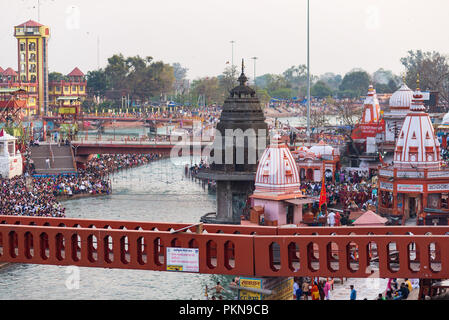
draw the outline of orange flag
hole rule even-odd
[[[319,202],[319,208],[321,211],[321,206],[327,202],[326,195],[326,191],[325,180],[324,173],[323,171],[323,176],[321,190]]]

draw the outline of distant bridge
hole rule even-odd
[[[70,142],[74,149],[75,156],[85,156],[93,154],[143,154],[156,153],[164,155],[169,155],[173,147],[178,146],[186,148],[190,148],[190,152],[193,152],[195,149],[202,150],[207,146],[211,144],[211,142],[187,142],[184,144],[180,144],[183,142],[178,142],[178,144],[168,141],[163,142],[145,141],[139,141],[127,140],[123,141],[109,140],[96,140],[92,141],[88,140],[79,140]]]
[[[183,122],[202,121],[198,118],[191,117],[187,118],[169,118],[147,117],[130,117],[108,116],[95,116],[80,116],[76,119],[79,121],[104,121],[108,122],[112,121],[125,122],[144,122],[148,123],[153,122],[159,122],[174,123]],[[63,120],[63,118],[58,116],[45,116],[42,118],[46,121],[53,121],[57,122]]]

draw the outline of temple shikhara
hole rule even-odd
[[[361,120],[354,128],[351,134],[352,143],[350,148],[351,160],[353,166],[369,167],[370,169],[374,169],[378,160],[377,151],[378,153],[378,141],[377,137],[381,135],[384,130],[385,126],[376,92],[372,85],[370,85],[363,106],[363,112]]]
[[[272,138],[271,143],[261,156],[257,170],[255,181],[255,192],[249,197],[253,200],[253,205],[251,209],[249,223],[270,226],[285,225],[292,224],[299,225],[303,220],[303,210],[310,210],[313,200],[303,194],[300,190],[300,177],[295,160],[287,145],[281,141],[280,135],[276,133]],[[242,224],[248,224],[248,221],[242,221]]]
[[[413,96],[413,91],[406,85],[404,80],[403,85],[390,97],[389,104],[390,109],[389,112],[384,112],[383,117],[385,124],[385,129],[381,138],[379,149],[383,154],[386,161],[393,160],[393,155],[397,139],[401,130],[405,117],[409,112]]]
[[[418,87],[414,93],[410,108],[404,120],[396,142],[392,164],[385,164],[379,167],[379,189],[378,210],[380,214],[389,218],[392,223],[403,224],[410,218],[416,218],[416,223],[421,225],[448,224],[449,211],[448,204],[449,182],[449,169],[442,166],[440,151],[440,143],[436,137],[432,123],[424,105],[423,95],[419,88],[419,82]],[[404,86],[400,90],[403,100],[397,99],[398,111],[405,112],[409,94],[409,89]]]

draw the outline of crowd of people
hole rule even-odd
[[[103,177],[115,172],[125,169],[136,167],[147,164],[152,161],[162,158],[162,154],[151,153],[149,154],[121,154],[103,155],[99,155],[91,159],[87,164],[85,169],[79,169],[80,173]]]
[[[373,183],[372,178],[367,175],[360,174],[357,172],[352,173],[343,169],[335,174],[335,182],[332,182],[332,177],[325,182],[327,203],[328,207],[332,207],[346,209],[360,209],[367,210],[369,206],[376,206],[377,196],[377,187],[375,183]],[[311,196],[319,196],[321,192],[322,183],[316,182],[307,182],[303,181],[301,184],[301,189],[304,194]]]
[[[30,177],[20,176],[10,179],[0,179],[0,210],[2,215],[44,216],[51,217],[65,217],[65,210],[57,200],[53,192],[55,184],[52,182],[40,178],[34,179]]]
[[[326,281],[314,279],[311,281],[310,279],[306,278],[299,277],[294,279],[293,290],[293,298],[296,300],[330,300],[331,291],[333,282],[329,279],[326,279]]]
[[[107,175],[120,170],[140,166],[162,157],[158,154],[135,155],[129,154],[124,155],[100,155],[89,161],[84,169],[79,169],[76,175],[62,175],[43,177],[34,177],[29,174],[32,173],[32,162],[29,166],[30,170],[26,171],[24,175],[15,177],[11,179],[0,179],[0,214],[5,215],[37,216],[58,217],[65,217],[65,209],[58,200],[65,198],[69,198],[78,195],[105,195],[111,193],[111,185]],[[32,160],[28,155],[26,162]]]
[[[379,293],[377,300],[406,300],[411,292],[415,289],[419,287],[419,283],[418,279],[411,279],[405,278],[403,282],[399,286],[398,279],[394,278],[390,278],[388,282],[387,287],[385,293]]]

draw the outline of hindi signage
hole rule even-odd
[[[397,191],[404,192],[423,192],[423,185],[416,185],[402,184],[398,184],[397,187]]]
[[[384,190],[393,191],[393,184],[391,183],[384,182],[380,182],[380,188]]]
[[[167,271],[197,272],[199,272],[199,248],[187,248],[167,247],[166,255],[167,257]]]

